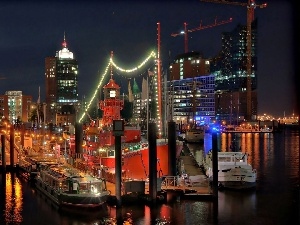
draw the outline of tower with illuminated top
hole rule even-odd
[[[46,100],[46,122],[61,125],[65,125],[74,124],[75,120],[75,116],[76,110],[75,110],[78,106],[78,63],[74,56],[72,52],[68,50],[66,39],[64,34],[64,38],[62,44],[62,49],[56,52],[56,56],[46,57],[45,62]]]
[[[121,118],[120,111],[123,109],[124,105],[124,100],[120,100],[120,85],[116,84],[112,77],[113,77],[112,68],[112,64],[111,67],[111,72],[110,76],[111,76],[109,81],[103,88],[104,100],[99,103],[100,108],[103,112],[103,116],[101,122],[102,126],[106,126],[108,127],[112,126],[113,122],[113,120],[120,120]],[[113,56],[113,52],[111,52],[111,57]]]

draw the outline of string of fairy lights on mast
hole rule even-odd
[[[134,67],[130,69],[125,69],[119,66],[114,62],[112,57],[110,57],[109,61],[104,71],[104,72],[100,77],[100,79],[96,88],[82,115],[79,118],[79,122],[82,122],[83,119],[88,112],[93,102],[97,96],[98,90],[102,86],[105,79],[106,78],[111,65],[116,69],[124,73],[131,73],[135,72],[148,63],[152,58],[156,58],[156,55],[154,51],[152,51],[141,63]],[[155,88],[155,93],[156,99],[157,97],[157,88]],[[157,99],[156,100],[157,103]]]

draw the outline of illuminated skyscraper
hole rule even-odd
[[[187,84],[190,77],[194,79],[212,75],[214,76],[214,88],[215,98],[213,102],[211,99],[203,99],[196,111],[196,115],[215,117],[218,120],[224,120],[236,123],[243,120],[247,114],[247,27],[239,24],[235,29],[230,32],[222,32],[222,48],[219,54],[215,57],[211,59],[205,59],[200,53],[194,52],[187,53],[177,56],[174,61],[170,66],[170,71],[169,80],[173,82],[173,97],[180,92],[176,91],[176,85],[180,88],[185,89],[186,92],[181,92],[190,95],[191,91]],[[252,39],[251,54],[251,61],[252,65],[251,74],[251,94],[252,118],[255,119],[257,112],[257,24],[257,20],[252,21],[251,35]],[[192,111],[187,107],[194,105],[187,101],[186,104],[182,104],[182,99],[177,96],[174,101],[173,106],[173,120],[176,116],[176,120],[185,120],[183,117],[191,118],[188,112]],[[207,108],[204,103],[209,103]],[[205,85],[199,89],[206,88]],[[211,90],[209,85],[209,94]],[[211,109],[214,104],[214,110]],[[206,81],[200,81],[205,83]],[[206,97],[211,98],[211,96]]]
[[[45,69],[46,91],[46,122],[56,124],[61,126],[64,125],[68,125],[75,122],[76,112],[78,108],[79,104],[78,97],[78,65],[77,61],[74,57],[73,53],[67,48],[67,43],[64,35],[64,39],[62,43],[62,49],[56,52],[56,56],[46,57],[45,62]]]
[[[230,32],[222,32],[222,48],[219,55],[212,60],[210,66],[211,72],[215,75],[216,105],[216,118],[220,120],[232,120],[236,122],[237,119],[241,121],[247,116],[247,39],[247,27],[239,24],[235,29]],[[251,102],[252,109],[251,111],[252,119],[255,119],[257,112],[257,40],[257,19],[252,22],[251,33],[252,40],[251,53]]]

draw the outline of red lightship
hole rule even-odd
[[[85,142],[86,142],[85,151],[89,154],[85,156],[89,158],[88,161],[91,166],[99,165],[103,168],[106,168],[107,174],[114,174],[115,164],[115,140],[112,129],[113,120],[121,120],[120,112],[124,106],[124,101],[120,97],[120,86],[116,84],[112,77],[112,72],[111,77],[108,83],[103,88],[104,99],[99,102],[100,109],[103,111],[103,117],[98,122],[98,127],[95,122],[89,126],[84,132]],[[142,179],[144,180],[148,178],[149,170],[149,161],[148,144],[146,140],[142,140],[140,127],[137,125],[125,125],[124,136],[122,136],[122,174],[123,178],[138,179]],[[167,140],[157,139],[157,176],[160,177],[164,175],[168,175],[168,144]],[[180,142],[176,150],[178,156],[182,148],[182,144]],[[109,178],[108,178],[108,180],[114,180]]]

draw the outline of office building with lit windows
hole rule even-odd
[[[214,75],[203,75],[197,77],[178,80],[168,81],[168,89],[169,101],[171,106],[170,112],[172,112],[172,116],[173,120],[178,124],[190,124],[195,123],[199,125],[206,125],[210,123],[215,117],[215,95],[214,90],[215,86]]]
[[[36,107],[36,106],[32,104],[32,96],[24,95],[23,95],[22,91],[6,91],[4,95],[0,95],[0,117],[3,118],[3,117],[8,119],[9,120],[11,124],[16,124],[22,122],[29,122],[30,120],[31,113],[32,109],[32,107]]]
[[[73,54],[67,47],[67,42],[64,36],[64,40],[62,44],[62,49],[56,52],[56,56],[47,57],[45,60],[45,70],[46,92],[46,122],[49,123],[55,124],[59,126],[68,125],[75,122],[76,112],[79,108],[78,91],[78,63]]]
[[[132,118],[133,122],[138,123],[140,123],[141,119],[142,105],[141,92],[135,79],[134,78],[132,90],[133,98],[133,108],[132,113],[133,111]]]
[[[167,110],[169,113],[168,117],[173,119],[178,124],[188,124],[195,123],[201,125],[210,123],[215,117],[215,78],[213,74],[210,74],[210,63],[208,59],[204,59],[200,53],[196,52],[189,52],[177,56],[174,61],[170,66],[170,72],[167,84],[168,100],[169,109]]]
[[[169,80],[179,80],[187,78],[192,78],[203,75],[207,75],[210,74],[210,64],[209,60],[203,58],[203,56],[198,52],[187,52],[189,53],[184,53],[177,56],[175,58],[169,69],[170,73],[168,79]]]

